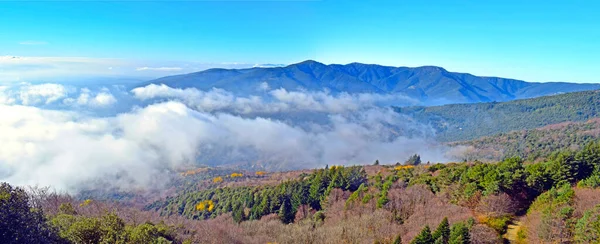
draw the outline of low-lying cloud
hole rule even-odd
[[[333,95],[326,92],[287,91],[283,89],[269,90],[265,96],[236,96],[225,90],[174,89],[164,85],[151,85],[131,90],[132,96],[150,103],[133,106],[129,112],[103,117],[81,113],[76,110],[54,110],[29,106],[18,96],[0,97],[0,101],[15,99],[0,106],[0,145],[0,180],[22,185],[29,184],[50,185],[60,189],[76,191],[87,182],[101,180],[105,186],[126,189],[152,186],[160,187],[173,172],[200,165],[252,165],[273,170],[322,167],[326,165],[349,165],[371,163],[377,159],[384,163],[393,163],[404,160],[414,153],[421,153],[424,160],[443,161],[446,148],[438,145],[432,140],[433,130],[391,110],[376,104],[399,98],[373,94],[343,94]],[[37,92],[39,105],[50,101],[77,104],[118,104],[107,90],[94,91],[76,88],[72,93],[48,92]],[[323,115],[323,121],[308,121],[297,123],[301,116],[315,112]],[[250,113],[259,113],[261,116],[246,116]]]
[[[19,105],[40,106],[55,105],[55,107],[66,106],[91,107],[101,108],[102,107],[108,107],[118,102],[115,96],[111,93],[109,89],[104,87],[94,91],[85,87],[80,88],[59,84],[51,83],[37,84],[22,83],[12,86],[0,86],[0,104],[4,104],[9,105],[14,104]]]
[[[388,94],[361,93],[357,94],[342,93],[334,95],[326,91],[288,91],[282,88],[271,90],[268,84],[264,83],[258,88],[263,91],[265,96],[252,95],[244,96],[237,96],[232,93],[222,89],[214,88],[209,91],[202,91],[195,88],[172,88],[163,84],[159,85],[153,84],[143,87],[136,88],[131,91],[135,97],[141,100],[147,100],[160,98],[178,100],[195,109],[208,112],[223,110],[240,114],[296,112],[301,111],[333,113],[342,113],[356,111],[368,108],[372,108],[386,103],[403,104],[409,104],[417,102],[405,96]]]

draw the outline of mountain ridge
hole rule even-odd
[[[533,129],[553,124],[565,122],[579,122],[600,117],[600,90],[593,90],[555,95],[501,102],[451,104],[436,106],[426,106],[394,107],[395,111],[409,116],[418,122],[432,126],[436,131],[437,139],[443,141],[460,141],[471,140],[485,136],[490,136],[500,133],[505,133],[518,130]]]
[[[347,64],[325,64],[312,60],[307,60],[302,62],[281,67],[230,69],[215,68],[187,74],[163,77],[140,84],[142,86],[161,83],[176,88],[187,88],[192,87],[204,90],[219,88],[242,94],[255,93],[262,83],[266,83],[272,88],[283,88],[287,90],[297,90],[320,91],[326,89],[334,93],[346,92],[351,93],[386,93],[401,94],[415,99],[426,105],[438,105],[452,103],[498,102],[571,92],[600,89],[600,84],[584,83],[552,82],[528,82],[521,80],[489,76],[477,76],[467,73],[451,72],[439,66],[398,67],[359,63],[355,62]]]

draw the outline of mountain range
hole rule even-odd
[[[583,84],[559,82],[536,83],[513,79],[494,77],[482,77],[464,73],[450,72],[440,67],[432,66],[414,67],[395,67],[372,64],[352,63],[344,65],[336,64],[328,65],[311,60],[282,67],[276,65],[256,67],[245,69],[213,69],[187,74],[164,77],[142,83],[142,87],[150,83],[163,84],[176,88],[187,88],[192,87],[204,90],[215,88],[220,88],[239,94],[255,94],[260,92],[260,88],[268,87],[272,89],[283,88],[287,90],[301,90],[318,91],[327,90],[331,92],[400,94],[405,95],[418,101],[423,105],[436,105],[454,103],[497,102],[579,91],[600,89],[600,84]]]

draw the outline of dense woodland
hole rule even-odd
[[[147,205],[145,211],[105,201],[83,200],[37,188],[22,189],[3,183],[0,189],[0,225],[2,243],[38,242],[43,243],[333,243],[501,243],[505,240],[526,243],[588,243],[600,241],[600,143],[592,142],[578,150],[557,152],[543,162],[526,163],[519,158],[509,158],[497,163],[472,162],[443,164],[418,164],[415,156],[402,165],[379,165],[342,167],[334,166],[299,173],[233,172],[218,176],[209,169],[184,172],[179,177],[199,177],[204,174],[211,175],[198,181],[196,185],[185,185],[174,195]],[[273,182],[271,175],[279,179]]]
[[[431,125],[437,132],[438,139],[442,141],[463,141],[510,131],[532,129],[548,125],[570,121],[574,122],[585,121],[600,116],[600,90],[580,92],[498,103],[455,104],[429,107],[398,107],[394,109],[398,112],[409,115],[419,122]]]
[[[498,161],[510,157],[520,157],[529,161],[533,161],[542,160],[550,156],[554,153],[566,150],[577,150],[587,144],[600,138],[600,119],[596,118],[583,122],[565,122],[557,124],[548,125],[541,128],[509,132],[467,141],[449,143],[450,146],[458,146],[462,145],[467,147],[462,150],[460,157],[468,161],[476,160],[489,161]]]

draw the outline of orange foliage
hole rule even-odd
[[[200,211],[204,211],[205,210],[211,212],[213,211],[214,207],[215,206],[213,201],[211,200],[205,200],[203,201],[202,201],[196,205],[196,210]]]
[[[241,173],[232,173],[230,176],[232,178],[241,177],[244,175]]]
[[[220,177],[216,177],[212,179],[213,183],[219,183],[223,182],[223,178],[219,176]]]
[[[258,176],[263,176],[267,174],[267,172],[263,171],[258,171],[254,173]]]

